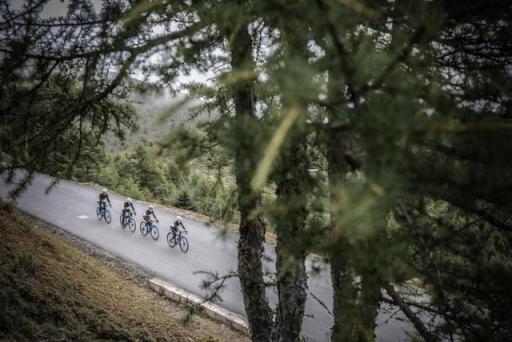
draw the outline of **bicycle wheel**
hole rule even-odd
[[[134,219],[130,218],[132,219],[129,219],[128,226],[129,229],[132,233],[135,232],[136,228],[136,224]]]
[[[189,244],[187,239],[185,238],[187,237],[182,236],[179,241],[179,245],[181,250],[185,253],[187,252],[189,248]]]
[[[103,215],[102,215],[100,207],[97,207],[96,212],[98,220],[100,220],[101,221],[103,217]]]
[[[176,244],[176,239],[174,235],[173,236],[172,232],[169,232],[167,235],[167,242],[169,246],[169,247],[173,248]]]
[[[151,231],[151,236],[155,241],[158,240],[159,236],[159,231],[156,225],[153,225]]]
[[[123,216],[121,213],[120,218],[120,224],[122,228],[125,228],[125,225],[123,221]]]
[[[148,233],[147,224],[144,224],[144,222],[141,222],[140,229],[141,234],[144,236],[146,236]]]
[[[105,209],[104,216],[105,220],[109,225],[111,222],[111,214],[109,210]]]

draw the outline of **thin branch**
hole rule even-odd
[[[225,287],[225,283],[228,279],[240,277],[237,271],[230,271],[226,274],[221,276],[217,272],[203,271],[197,271],[192,274],[199,274],[206,275],[206,278],[202,281],[202,286],[205,290],[209,291],[205,297],[203,303],[212,302],[216,299],[222,302],[222,299],[219,294],[221,290]]]
[[[330,316],[334,317],[334,315],[333,313],[321,299],[319,299],[308,287],[308,291],[309,293],[312,297],[314,299],[323,307]]]
[[[401,297],[391,284],[388,283],[383,286],[386,291],[393,300],[395,304],[399,307],[406,316],[413,324],[420,335],[428,342],[433,342],[438,341],[438,338],[431,333],[426,327],[421,320],[411,309]]]
[[[128,52],[135,56],[148,51],[157,46],[182,38],[195,32],[200,29],[205,27],[206,25],[202,23],[197,23],[179,31],[177,31],[148,40],[144,44],[135,46],[127,46],[120,44],[111,45],[110,47],[101,49],[93,50],[81,53],[58,56],[29,53],[25,53],[25,56],[33,59],[40,60],[56,61],[59,62],[70,61],[78,59],[85,59],[97,56],[98,55],[105,55],[122,52]],[[11,54],[15,52],[14,51],[0,47],[0,52]]]
[[[0,22],[0,26],[7,24],[8,24],[14,20],[15,20],[24,16],[25,15],[30,13],[36,9],[44,4],[45,3],[50,1],[48,0],[41,0],[33,6],[27,9],[26,10],[15,15],[14,17],[10,18],[3,22]]]
[[[423,36],[425,32],[425,27],[422,23],[415,31],[409,40],[402,49],[388,65],[384,69],[380,76],[378,76],[373,84],[367,84],[360,88],[362,92],[366,92],[369,90],[380,88],[386,79],[397,66],[399,64],[405,61],[409,55],[414,45],[420,41]]]

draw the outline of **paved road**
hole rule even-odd
[[[184,224],[189,232],[190,250],[185,254],[178,248],[170,249],[165,240],[169,225],[176,216],[163,208],[156,206],[156,214],[159,219],[160,239],[155,242],[148,236],[144,237],[139,233],[138,224],[147,205],[141,202],[133,201],[137,214],[137,229],[134,233],[121,229],[118,222],[124,198],[111,194],[112,208],[112,221],[110,225],[98,221],[95,214],[98,189],[92,186],[67,181],[63,181],[47,195],[45,190],[52,180],[48,176],[39,175],[34,178],[31,186],[18,200],[17,207],[31,214],[72,233],[104,249],[117,256],[135,263],[166,280],[197,295],[205,295],[200,285],[204,276],[194,273],[198,271],[215,271],[222,274],[236,269],[238,234],[232,233],[222,236],[218,229],[184,217]],[[307,300],[303,331],[309,341],[328,341],[332,318],[328,312],[310,295]],[[378,341],[408,341],[404,329],[410,330],[410,324],[403,320],[401,313],[393,315],[394,309],[382,307],[377,320],[378,326],[376,330]],[[330,285],[329,270],[325,264],[321,264],[321,272],[311,273],[312,264],[317,262],[310,258],[307,263],[310,275],[308,282],[310,291],[330,308],[332,307],[332,289]],[[221,306],[245,316],[240,285],[237,279],[230,279],[227,283],[222,295]],[[272,246],[266,245],[265,252],[270,260],[265,264],[268,270],[275,270],[273,262],[275,254]],[[0,196],[5,198],[10,187],[0,180]],[[270,300],[276,303],[276,293],[269,291]]]

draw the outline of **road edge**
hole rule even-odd
[[[232,328],[242,333],[249,334],[249,329],[248,324],[242,316],[221,307],[220,306],[210,302],[206,302],[200,297],[180,288],[179,288],[168,282],[159,278],[152,278],[147,281],[149,287],[158,293],[178,302],[183,303],[193,308],[200,308],[205,314],[211,318],[226,324]]]
[[[239,234],[239,224],[224,222],[216,220],[209,216],[192,210],[175,207],[156,202],[149,201],[138,199],[134,199],[137,201],[148,205],[151,204],[174,215],[180,215],[187,218],[187,219],[202,223],[209,227],[215,228],[222,231],[228,231],[232,233]],[[65,181],[91,187],[99,191],[104,187],[96,182],[83,182],[66,179],[62,179]],[[277,245],[277,238],[275,233],[267,232],[265,234],[265,242],[274,247]],[[113,189],[108,189],[108,191],[122,197],[126,197],[126,195],[120,193]]]
[[[177,287],[171,283],[155,276],[155,274],[141,266],[136,264],[108,251],[97,245],[74,234],[60,227],[33,215],[5,201],[0,201],[0,205],[11,207],[12,213],[21,218],[30,219],[35,226],[48,229],[59,236],[72,245],[98,260],[120,271],[136,273],[136,275],[130,278],[144,284],[151,289],[173,301],[183,304],[192,308],[198,308],[209,317],[221,323],[226,324],[233,329],[243,333],[249,335],[249,330],[247,322],[242,316],[210,302],[206,302],[200,297],[187,291]],[[117,266],[111,266],[113,262]]]

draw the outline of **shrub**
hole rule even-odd
[[[176,200],[175,205],[176,207],[190,210],[194,209],[194,207],[189,195],[187,191],[181,191]]]

